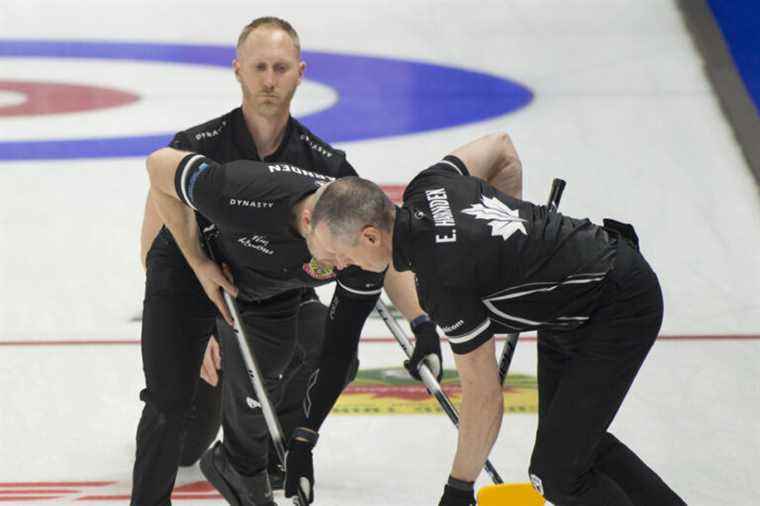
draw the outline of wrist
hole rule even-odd
[[[448,481],[446,485],[454,489],[463,491],[468,492],[472,492],[474,488],[474,481],[468,481],[459,479],[449,475]]]
[[[450,476],[448,481],[444,488],[443,496],[438,506],[476,506],[473,482],[456,479]]]
[[[424,313],[410,321],[410,326],[413,332],[416,332],[419,327],[425,323],[432,322],[428,315]]]
[[[310,429],[306,427],[299,427],[293,430],[291,437],[291,444],[294,442],[303,445],[307,446],[311,448],[315,446],[318,440],[319,436],[317,432]]]
[[[189,253],[185,255],[186,260],[191,269],[195,272],[202,270],[203,266],[212,261],[200,248],[197,252]]]

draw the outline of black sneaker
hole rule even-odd
[[[273,499],[272,491],[266,469],[252,476],[244,476],[238,473],[230,464],[221,442],[218,442],[204,453],[200,460],[200,468],[202,473],[211,484],[219,491],[229,504],[236,506],[277,506]]]

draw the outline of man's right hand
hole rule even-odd
[[[221,361],[220,348],[218,343],[214,336],[212,335],[209,340],[205,351],[202,365],[200,375],[202,379],[212,386],[217,386],[219,381],[218,370],[221,369]]]
[[[444,489],[444,493],[439,503],[439,506],[476,506],[476,502],[473,490],[471,484],[469,490],[463,490],[447,484]]]
[[[416,339],[415,345],[412,356],[408,360],[404,361],[404,366],[409,372],[412,377],[422,382],[419,369],[423,362],[427,365],[436,380],[440,382],[443,374],[442,359],[440,343],[440,338],[437,332],[436,324],[429,320],[426,320],[422,323],[416,325],[413,329]]]
[[[207,296],[218,309],[221,315],[230,326],[234,326],[234,322],[220,290],[224,290],[234,297],[238,295],[238,290],[225,274],[220,266],[210,259],[204,259],[193,266],[194,271]]]

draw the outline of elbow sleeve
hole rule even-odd
[[[364,324],[379,297],[380,292],[361,294],[351,292],[339,284],[336,288],[335,294],[330,305],[326,321],[325,342],[318,367],[313,373],[308,383],[306,395],[304,402],[305,426],[317,432],[346,385],[349,372],[358,350],[358,345]]]

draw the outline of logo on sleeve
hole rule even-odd
[[[444,333],[448,334],[455,330],[459,328],[464,324],[464,320],[459,320],[449,326],[443,326],[441,327],[444,332]]]
[[[288,172],[297,174],[313,178],[318,180],[327,181],[334,181],[335,178],[303,169],[292,165],[282,163],[280,164],[273,164],[268,166],[270,173],[281,172]]]
[[[236,206],[258,208],[271,208],[274,206],[274,202],[262,201],[252,201],[241,199],[229,198],[229,206]]]
[[[519,211],[512,209],[495,197],[490,198],[485,196],[481,196],[481,204],[474,204],[469,208],[461,211],[462,213],[474,216],[477,219],[487,220],[492,228],[492,236],[501,236],[505,241],[519,230],[524,235],[528,235],[525,226],[526,220],[519,217]]]
[[[333,153],[329,151],[311,139],[311,137],[306,134],[301,134],[300,139],[304,141],[309,145],[311,149],[319,153],[325,157],[325,158],[329,158],[333,156]]]
[[[227,123],[226,120],[221,123],[219,127],[197,133],[194,138],[198,141],[215,137],[221,134],[222,131],[225,127]]]

